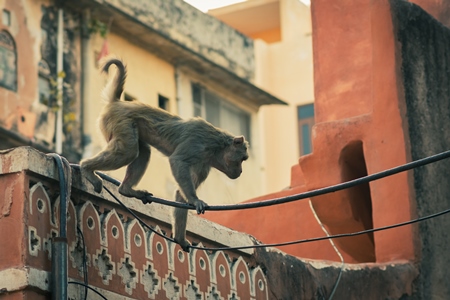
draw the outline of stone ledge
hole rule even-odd
[[[51,157],[46,156],[45,154],[31,147],[19,147],[11,149],[0,151],[0,174],[4,174],[22,172],[29,172],[58,181],[58,174],[56,165]],[[249,235],[232,230],[226,227],[201,218],[191,212],[188,222],[187,231],[196,236],[222,245],[232,247],[246,245],[252,245],[256,243],[255,239]],[[115,195],[120,200],[129,208],[138,213],[160,221],[170,227],[172,211],[170,207],[155,203],[144,205],[140,200],[124,197],[119,194],[115,185],[104,180],[104,185],[110,189]],[[111,203],[116,207],[117,203],[104,189],[100,194],[95,193],[92,186],[86,179],[82,178],[78,170],[73,170],[72,175],[72,193],[87,193],[93,198]],[[237,251],[250,255],[255,251],[252,249],[245,249]]]
[[[0,294],[23,290],[26,288],[36,288],[43,291],[49,291],[50,279],[50,273],[45,271],[40,270],[33,268],[29,268],[25,267],[23,268],[12,268],[0,270]]]

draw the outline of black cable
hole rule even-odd
[[[71,284],[84,286],[84,287],[89,289],[101,297],[102,299],[107,300],[109,300],[100,293],[93,288],[83,283],[74,281],[69,281],[68,284]]]
[[[69,184],[68,182],[71,178],[69,170],[71,170],[68,161],[63,157],[58,154],[54,153],[46,154],[51,157],[55,160],[58,169],[58,173],[60,184],[59,182],[60,190],[60,213],[61,217],[59,229],[59,237],[63,238],[67,238],[67,220],[66,222],[68,200],[67,195],[70,190],[69,186],[71,182]],[[68,174],[67,181],[64,172],[66,170]]]
[[[216,211],[229,210],[236,210],[263,207],[287,203],[312,197],[334,192],[355,186],[361,184],[366,183],[419,167],[450,157],[450,150],[438,154],[407,163],[403,165],[399,166],[346,182],[310,191],[289,196],[256,202],[227,205],[206,206],[206,210]],[[169,206],[195,210],[196,208],[192,205],[164,199],[152,196],[150,200],[156,203],[164,204]],[[118,186],[120,185],[120,181],[100,172],[96,172],[100,177]],[[72,164],[72,167],[79,169],[79,165]]]
[[[232,247],[210,248],[206,247],[190,246],[190,248],[211,251],[216,251],[233,250],[255,248],[276,247],[312,242],[320,241],[324,240],[341,238],[346,237],[352,237],[364,234],[376,232],[391,229],[408,225],[416,223],[437,217],[446,214],[450,213],[450,209],[448,209],[443,211],[415,219],[395,224],[366,230],[350,233],[339,234],[307,239],[298,240],[286,242],[278,243],[266,244],[262,244],[243,246]]]
[[[225,208],[243,209],[268,206],[290,202],[337,191],[364,183],[379,179],[428,164],[450,157],[450,150],[418,160],[396,167],[343,183],[303,193],[281,198],[252,203],[248,203],[232,205],[214,206],[209,207],[210,210],[221,210]],[[234,250],[254,248],[273,247],[280,247],[290,245],[338,238],[355,236],[378,231],[390,229],[415,223],[439,216],[450,212],[450,209],[441,212],[409,221],[388,226],[377,228],[351,233],[332,235],[328,237],[320,237],[316,238],[292,241],[279,243],[251,245],[234,247],[222,247],[214,248],[200,247],[191,245],[189,248],[212,251]],[[156,231],[148,225],[142,220],[112,193],[106,186],[105,189],[117,202],[139,221],[141,225],[147,228],[161,237],[172,242],[177,243],[174,239],[168,237]],[[182,207],[186,208],[188,205],[177,202],[152,197],[152,200],[157,199],[157,203],[178,207]],[[102,173],[97,173],[103,178],[116,185],[120,185],[119,181],[108,176]],[[79,169],[79,165],[71,165],[74,167]]]
[[[450,209],[448,209],[440,212],[415,219],[391,225],[350,233],[339,234],[320,237],[308,239],[304,239],[286,242],[266,244],[261,244],[251,245],[232,247],[218,247],[216,248],[202,247],[191,245],[187,248],[210,251],[217,251],[234,250],[255,248],[274,247],[279,247],[310,242],[314,242],[324,240],[341,238],[346,237],[351,237],[369,233],[391,229],[416,223],[440,216],[445,214],[450,213]],[[177,243],[174,239],[168,237],[156,231],[148,225],[141,219],[132,211],[121,201],[106,187],[104,187],[107,192],[125,209],[139,221],[141,225],[149,229],[156,234],[165,239],[172,242]]]
[[[70,196],[72,179],[71,174],[72,170],[69,163],[66,158],[63,157],[56,153],[46,154],[53,158],[57,166],[58,172],[60,195],[59,235],[59,237],[55,237],[52,241],[52,265],[51,282],[52,280],[51,289],[54,297],[63,299],[67,298],[68,286],[68,268],[67,263],[68,257],[67,226],[68,203],[70,200]]]
[[[85,286],[85,293],[84,300],[86,300],[87,299],[88,289],[87,290],[88,282],[88,274],[86,256],[86,246],[83,233],[82,232],[78,225],[77,227],[77,231],[81,238],[82,243],[83,255],[82,265],[83,269],[83,274]]]
[[[231,205],[207,206],[207,210],[217,210],[244,209],[268,206],[285,203],[312,197],[341,190],[396,174],[450,157],[450,150],[389,169],[350,181],[332,186],[286,197],[278,198],[259,202]],[[440,212],[400,223],[356,232],[332,235],[314,238],[278,243],[249,245],[245,246],[212,248],[208,247],[189,246],[189,248],[210,251],[219,251],[271,247],[279,247],[310,242],[347,237],[351,237],[395,228],[420,222],[450,213],[450,208]],[[107,192],[123,207],[140,222],[140,224],[165,239],[177,243],[174,239],[168,237],[156,231],[144,222],[111,192],[108,188],[104,187]],[[152,197],[152,201],[162,204],[190,209],[196,209],[193,206],[154,197]],[[116,185],[120,185],[120,182],[102,173],[97,173],[103,178]],[[96,293],[102,298],[107,300],[104,296],[86,284],[77,282],[67,282],[70,284],[76,284],[84,286],[90,289]],[[79,169],[79,165],[72,165],[72,167]]]

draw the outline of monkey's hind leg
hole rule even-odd
[[[116,135],[108,144],[105,149],[93,157],[88,159],[83,160],[80,164],[82,176],[86,177],[87,180],[92,183],[96,192],[100,193],[102,189],[102,179],[93,172],[97,170],[101,171],[116,170],[133,162],[138,157],[139,153],[137,133],[137,127],[130,124],[129,128],[122,131],[122,135]]]
[[[188,209],[179,208],[175,207],[173,214],[174,221],[173,230],[173,235],[175,240],[181,247],[185,252],[189,252],[189,248],[190,244],[186,239],[186,229],[188,214]],[[179,190],[177,190],[175,197],[176,202],[187,203],[187,202],[182,196]]]
[[[100,193],[103,187],[102,180],[98,175],[94,173],[95,168],[94,170],[92,167],[94,165],[96,160],[102,160],[98,155],[90,159],[86,159],[82,161],[80,165],[81,175],[87,179],[93,186],[95,192]]]
[[[119,187],[119,192],[123,195],[129,197],[134,197],[140,199],[144,204],[151,203],[151,196],[153,195],[145,190],[137,190],[133,188],[141,179],[145,172],[149,162],[151,153],[150,146],[143,142],[139,141],[139,152],[137,157],[132,163],[128,165],[125,177],[122,183]]]

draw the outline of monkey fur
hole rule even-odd
[[[207,177],[211,167],[215,168],[227,175],[231,179],[237,179],[242,174],[242,162],[248,158],[247,148],[248,144],[243,136],[234,136],[214,126],[200,118],[185,120],[164,110],[136,101],[121,101],[126,75],[126,68],[122,61],[111,57],[102,67],[102,72],[108,72],[110,66],[114,64],[117,68],[116,73],[106,85],[101,96],[106,103],[99,117],[99,127],[107,142],[107,146],[99,153],[93,157],[81,161],[81,172],[94,187],[95,191],[99,193],[102,189],[102,179],[93,171],[100,170],[104,171],[117,169],[127,165],[126,175],[119,188],[119,193],[125,196],[139,198],[144,204],[151,202],[151,194],[144,190],[138,190],[133,188],[141,179],[149,163],[152,146],[168,157],[173,176],[178,184],[178,189],[174,197],[177,202],[188,203],[194,205],[198,214],[204,213],[207,204],[198,198],[196,190]],[[174,239],[179,243],[183,250],[188,252],[190,245],[186,238],[187,209],[175,208],[173,229]]]

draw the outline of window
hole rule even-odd
[[[312,127],[314,124],[314,104],[307,104],[309,105],[298,106],[298,119],[299,141],[300,155],[304,155],[308,154],[312,152],[312,141],[311,137]]]
[[[169,100],[168,98],[161,95],[158,95],[158,104],[159,108],[160,108],[164,110],[168,110],[169,106]]]
[[[198,84],[192,84],[192,93],[194,108],[194,116],[200,116],[215,126],[219,127],[226,130],[235,135],[245,135],[246,140],[250,140],[250,131],[251,116],[246,112],[233,105],[224,99],[208,90],[202,87]]]
[[[39,99],[40,103],[50,106],[53,99],[51,99],[51,88],[50,73],[50,69],[47,62],[43,60],[40,60],[38,66],[38,79]]]
[[[17,57],[15,44],[14,40],[10,34],[5,31],[1,31],[0,34],[0,86],[8,89],[13,91],[17,91]]]
[[[201,116],[203,115],[202,110],[202,91],[201,87],[197,84],[192,84],[192,94],[194,106],[194,116]]]

